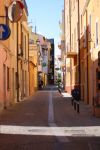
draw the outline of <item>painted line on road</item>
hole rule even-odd
[[[49,104],[48,117],[48,122],[50,123],[54,123],[54,114],[53,107],[52,96],[52,92],[50,90],[49,99]]]
[[[79,138],[84,137],[100,137],[100,127],[98,126],[81,127],[58,127],[55,123],[51,123],[50,122],[49,127],[45,127],[41,126],[40,127],[34,126],[24,126],[8,125],[0,125],[0,133],[2,134],[6,134],[23,135],[35,135],[50,136],[54,136],[58,137],[58,138],[60,142],[62,141],[66,141],[67,137],[66,139],[65,136],[72,137],[81,137]],[[62,138],[59,138],[60,137]]]
[[[58,127],[54,121],[54,114],[53,103],[53,99],[52,101],[53,97],[52,99],[53,95],[52,97],[52,91],[50,91],[49,98],[49,104],[48,117],[48,122],[50,127]],[[52,130],[54,135],[57,137],[58,141],[62,143],[65,142],[70,142],[69,139],[63,136],[56,136],[56,131],[54,130]]]

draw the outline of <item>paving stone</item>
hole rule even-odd
[[[42,127],[49,127],[48,116],[48,101],[51,90],[51,89],[55,89],[52,93],[52,97],[54,113],[54,121],[51,125],[51,126],[58,127],[69,127],[67,128],[74,127],[78,127],[83,126],[84,128],[88,126],[90,127],[95,126],[100,126],[100,118],[96,118],[92,116],[90,107],[86,105],[82,102],[80,104],[80,112],[79,114],[74,110],[72,105],[71,104],[71,99],[68,97],[66,98],[59,94],[55,87],[54,88],[50,86],[46,89],[39,91],[33,96],[23,101],[18,103],[11,107],[1,113],[0,114],[0,124],[2,125],[6,125],[30,127],[41,127],[41,131],[42,131]],[[30,135],[14,135],[10,134],[8,135],[4,134],[0,134],[0,150],[100,150],[100,137],[89,137],[85,134],[84,130],[77,129],[78,134],[73,129],[74,134],[70,137],[60,136],[59,137],[54,134],[53,136],[49,136],[35,135],[34,136]],[[66,130],[65,129],[65,133],[70,131]],[[34,128],[32,132],[35,132]],[[63,140],[59,140],[59,138],[61,139]]]

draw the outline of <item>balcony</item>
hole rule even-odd
[[[68,58],[73,58],[77,57],[78,53],[73,51],[69,51],[69,53],[68,51],[66,55],[67,57]]]

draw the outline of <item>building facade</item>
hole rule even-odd
[[[38,38],[38,35],[32,32],[32,27],[29,27],[29,94],[32,95],[38,90],[38,46],[36,42]]]
[[[95,97],[98,95],[99,95],[99,85],[98,81],[99,75],[99,61],[98,63],[99,56],[100,44],[99,46],[100,35],[99,37],[100,30],[99,32],[100,22],[99,23],[100,17],[99,12],[100,6],[100,2],[97,0],[95,2],[91,0],[87,0],[84,5],[83,10],[82,8],[80,19],[81,17],[81,23],[80,27],[81,31],[81,45],[80,49],[81,53],[81,67],[83,66],[83,70],[81,69],[81,74],[82,92],[82,99],[84,99],[85,103],[90,104],[92,105]]]
[[[23,2],[22,0],[24,8],[23,11],[23,15],[20,21],[15,23],[10,21],[8,17],[4,17],[6,16],[8,12],[8,8],[12,1],[10,0],[5,1],[1,0],[0,3],[0,8],[1,6],[0,13],[0,24],[4,24],[8,26],[9,26],[11,32],[10,37],[6,40],[0,40],[0,77],[1,81],[0,94],[0,109],[7,108],[9,105],[21,100],[23,97],[24,99],[24,93],[27,93],[26,96],[28,96],[28,36],[27,19],[27,14],[28,16],[27,10],[27,6],[24,0]],[[24,72],[24,81],[22,81],[22,72]],[[24,47],[23,49],[22,51],[22,47]],[[25,89],[22,88],[26,87],[25,88]],[[26,46],[25,44],[26,42]],[[23,50],[23,54],[22,52]],[[23,87],[22,85],[23,83]],[[22,71],[23,70],[25,71]]]
[[[55,66],[55,50],[54,39],[48,39],[48,41],[49,41],[51,46],[50,55],[50,60],[49,64],[50,62],[48,73],[48,84],[54,84],[54,80],[56,80],[54,78],[55,74],[54,70]]]
[[[81,98],[86,104],[93,105],[96,98],[99,99],[100,92],[99,79],[99,73],[100,67],[99,69],[100,63],[99,65],[100,51],[99,53],[100,47],[99,41],[100,39],[100,30],[99,32],[100,25],[100,21],[99,23],[100,17],[99,13],[100,7],[100,2],[97,0],[94,1],[90,0],[76,0],[78,1],[72,0],[65,0],[64,2],[65,22],[65,39],[66,59],[66,83],[65,90],[69,91],[70,93],[73,88],[78,87],[80,88]]]
[[[17,101],[21,101],[23,98],[28,96],[29,94],[29,37],[28,24],[27,20],[28,22],[28,10],[27,5],[25,0],[22,1],[24,6],[23,13],[23,15],[21,19],[16,23],[16,43],[17,47],[16,58],[14,59],[17,59],[16,72],[15,79],[16,83],[17,95]]]
[[[12,64],[12,60],[14,65],[15,61],[13,61],[13,56],[15,56],[16,50],[16,45],[13,44],[11,45],[15,47],[12,48],[10,44],[12,40],[12,44],[14,39],[16,37],[13,37],[13,41],[12,39],[12,36],[14,35],[10,34],[10,38],[9,38],[6,40],[5,41],[1,40],[0,43],[0,77],[1,81],[0,92],[0,109],[5,108],[11,104],[15,97],[16,100],[16,93],[15,95],[16,90],[14,86],[14,82],[13,82],[15,66],[13,65]],[[0,17],[0,24],[4,24],[8,26],[9,26],[9,27],[12,33],[12,28],[10,28],[11,23],[10,23],[9,19],[5,17],[6,16],[8,5],[9,7],[10,0],[5,3],[5,1],[1,0],[0,3],[1,8],[0,11],[0,16],[4,16],[4,17]],[[16,26],[13,27],[16,28]]]
[[[60,65],[61,69],[61,82],[63,83],[64,89],[65,87],[66,80],[65,76],[66,78],[65,72],[66,74],[65,69],[65,65],[66,59],[65,54],[66,56],[65,45],[65,12],[66,11],[62,10],[62,19],[59,23],[61,32],[60,35],[61,42],[60,43],[58,46],[58,47],[61,51],[61,59],[60,59],[59,58],[59,55],[58,58],[60,60],[60,63],[61,61],[61,67]]]

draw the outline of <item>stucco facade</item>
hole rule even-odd
[[[3,41],[2,39],[0,42],[0,77],[1,81],[0,92],[0,109],[6,108],[7,107],[11,104],[20,100],[23,98],[21,92],[22,94],[22,79],[21,74],[22,70],[22,66],[23,64],[24,76],[24,82],[25,82],[24,86],[26,89],[25,93],[27,93],[26,96],[28,96],[28,89],[29,85],[28,76],[29,76],[28,69],[28,36],[27,19],[27,15],[26,6],[23,10],[23,16],[19,22],[17,23],[15,23],[11,22],[7,17],[7,21],[5,17],[0,17],[0,24],[4,24],[8,25],[11,31],[10,37],[6,40]],[[11,2],[11,0],[6,0],[8,1],[2,0],[0,2],[0,16],[6,16],[5,5],[7,9]],[[24,43],[23,42],[24,47],[23,52],[24,50],[24,57],[20,56],[21,49],[22,43],[22,31],[24,34],[25,37],[26,35],[26,47]],[[26,4],[24,0],[22,4]],[[25,51],[26,49],[26,53]],[[25,42],[25,39],[24,40]]]
[[[0,43],[0,78],[1,82],[0,91],[0,109],[5,108],[11,104],[13,100],[14,94],[15,89],[14,88],[11,73],[13,74],[13,70],[14,66],[12,64],[11,66],[12,62],[12,60],[14,65],[13,56],[14,55],[15,55],[16,44],[15,47],[14,46],[12,50],[12,46],[11,48],[10,43],[12,39],[12,35],[10,35],[10,38],[4,41],[1,40]],[[6,16],[5,6],[8,6],[10,2],[10,0],[6,1],[8,2],[6,4],[5,1],[1,0],[0,3],[0,16]],[[0,24],[5,24],[9,26],[9,28],[11,24],[9,20],[4,17],[0,17]],[[12,40],[12,44],[13,46],[13,42]],[[12,28],[9,29],[12,30]],[[14,38],[13,39],[14,41]]]
[[[69,1],[65,0],[64,3],[65,20],[65,42],[66,58],[66,69],[65,90],[70,93],[71,93],[71,91],[76,85],[77,87],[79,83],[78,78],[78,7],[77,2],[68,0]]]
[[[38,61],[38,46],[36,42],[37,38],[38,40],[38,35],[32,32],[32,28],[30,26],[29,29],[29,94],[32,95],[38,90],[38,73],[37,75],[38,69],[37,63]]]
[[[97,71],[99,67],[98,64],[98,53],[100,49],[99,38],[100,40],[100,30],[99,32],[100,25],[100,21],[99,23],[100,17],[99,13],[100,7],[100,3],[98,0],[94,1],[90,0],[91,1],[87,0],[84,6],[81,16],[81,41],[82,43],[82,38],[84,39],[83,46],[81,43],[81,56],[82,60],[81,62],[81,66],[84,66],[82,71],[81,69],[81,71],[83,75],[81,78],[82,85],[83,89],[82,93],[82,97],[86,103],[93,104],[93,99],[99,94],[97,76]],[[84,55],[83,53],[84,50]]]
[[[87,104],[93,105],[95,98],[99,96],[100,94],[100,88],[99,84],[100,76],[99,72],[100,70],[100,65],[99,61],[100,55],[100,41],[100,13],[100,1],[96,0],[95,1],[91,0],[76,0],[78,1],[72,0],[66,0],[64,1],[65,7],[64,6],[65,16],[65,38],[66,58],[66,86],[65,90],[69,89],[68,90],[69,93],[74,87],[79,86],[81,91],[81,100],[82,100]]]

